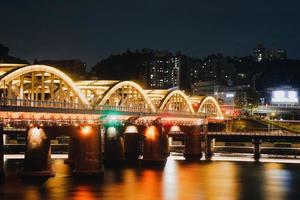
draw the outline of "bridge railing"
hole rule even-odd
[[[283,109],[287,108],[294,109],[300,109],[300,106],[299,105],[287,104],[276,104],[272,105],[260,105],[256,108],[259,109],[264,109],[268,110],[279,109]]]
[[[11,106],[26,107],[45,108],[54,108],[73,109],[90,109],[90,106],[77,103],[73,103],[56,101],[47,101],[35,100],[17,99],[0,98],[0,106]]]
[[[92,108],[95,110],[105,110],[114,111],[125,112],[129,112],[146,113],[151,113],[151,110],[149,108],[145,108],[137,106],[119,106],[103,105],[99,105]]]
[[[146,114],[152,114],[173,115],[190,116],[192,115],[196,117],[198,116],[202,118],[205,117],[203,113],[198,113],[192,114],[192,113],[188,111],[166,110],[161,110],[153,111],[149,108],[146,108],[142,106],[121,106],[101,105],[93,106],[89,105],[85,105],[77,103],[73,103],[57,101],[46,101],[36,100],[18,99],[0,98],[0,106],[24,107],[41,108],[49,108],[68,109],[72,109],[77,110],[81,109],[83,110],[108,111],[127,112],[140,113],[141,115]]]

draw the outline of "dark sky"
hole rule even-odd
[[[34,59],[66,59],[77,58],[86,62],[90,68],[98,61],[112,53],[119,53],[129,48],[133,49],[146,47],[156,49],[175,51],[180,51],[191,56],[202,57],[212,53],[220,52],[226,55],[249,55],[257,43],[262,43],[270,47],[275,47],[287,49],[289,58],[300,58],[300,0],[294,0],[196,0],[192,1],[186,0],[137,0],[133,1],[127,0],[83,0],[79,1],[55,0],[44,1],[40,0],[0,0],[0,42],[10,48],[12,55],[24,58],[30,61]]]

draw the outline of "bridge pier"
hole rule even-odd
[[[166,162],[168,156],[167,155],[166,151],[167,147],[164,146],[167,144],[165,140],[166,135],[162,133],[162,125],[160,124],[154,124],[156,125],[151,125],[147,127],[146,126],[144,142],[143,158],[143,162],[144,164],[155,165],[164,165]]]
[[[64,161],[65,164],[70,164],[68,165],[74,166],[75,161],[76,159],[77,154],[78,156],[78,151],[79,141],[78,137],[73,137],[75,136],[70,135],[69,145],[68,158],[65,160]]]
[[[109,126],[105,128],[105,132],[104,155],[104,162],[110,164],[116,164],[121,163],[125,161],[124,150],[124,141],[122,136],[121,135],[121,127],[117,126]]]
[[[255,161],[259,161],[261,155],[260,154],[260,142],[261,144],[260,139],[256,138],[254,140],[253,138],[254,150],[254,157]]]
[[[73,174],[76,176],[102,176],[103,174],[103,169],[101,155],[101,147],[100,142],[101,140],[99,127],[95,125],[95,126],[90,125],[86,125],[77,129],[78,144],[77,149],[78,149],[78,153],[76,157],[75,158]]]
[[[211,142],[212,144],[212,140],[211,138],[207,138],[206,136],[205,143],[205,159],[209,161],[209,159],[210,161],[213,154],[212,147]]]
[[[55,175],[55,174],[52,169],[51,164],[51,151],[50,140],[46,134],[43,128],[33,127],[28,129],[27,133],[26,142],[26,149],[24,163],[24,167],[23,171],[19,174],[22,177],[51,177]]]
[[[161,129],[162,133],[162,137],[163,147],[163,151],[166,157],[170,156],[170,147],[169,145],[168,132],[170,130],[162,126],[161,128],[162,130]]]
[[[189,127],[186,134],[185,135],[185,141],[184,156],[186,160],[200,160],[202,156],[201,139],[201,131],[200,126],[197,126],[193,127]]]
[[[0,178],[3,177],[4,177],[4,151],[3,136],[3,127],[4,126],[0,125]]]
[[[137,161],[140,155],[141,155],[140,146],[140,142],[142,141],[142,137],[138,130],[136,126],[130,125],[131,126],[127,126],[124,132],[124,147],[125,157],[126,161]]]

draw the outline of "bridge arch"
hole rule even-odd
[[[206,96],[201,100],[197,113],[203,113],[207,115],[213,114],[218,116],[216,117],[223,118],[223,114],[222,113],[219,105],[217,101],[214,97],[210,96]]]
[[[181,111],[188,111],[194,114],[195,112],[188,98],[185,93],[179,90],[172,90],[163,98],[159,107],[160,112],[161,111],[166,110],[166,107],[168,110]]]
[[[60,100],[65,101],[68,99],[72,99],[70,95],[74,95],[74,97],[78,97],[78,103],[80,102],[85,105],[89,105],[88,101],[83,95],[77,87],[72,79],[67,75],[61,71],[53,67],[45,65],[28,65],[23,67],[17,68],[7,72],[0,77],[0,88],[6,88],[10,89],[10,93],[14,93],[20,99],[26,99],[25,92],[27,95],[27,99],[34,100],[47,100],[46,93],[48,94],[48,100],[52,100],[56,101],[58,96]],[[10,96],[12,94],[8,94],[8,99]],[[15,92],[16,86],[18,88]]]
[[[96,102],[96,105],[104,105],[109,104],[107,105],[121,106],[125,106],[143,108],[149,109],[154,112],[155,108],[151,102],[147,95],[143,89],[140,85],[132,81],[123,81],[115,84],[108,89],[106,91],[103,95],[101,99]]]

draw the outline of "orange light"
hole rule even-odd
[[[91,126],[83,126],[82,128],[81,126],[81,131],[82,135],[84,135],[85,136],[90,134],[92,130]]]
[[[151,126],[146,129],[146,133],[145,134],[147,138],[151,139],[155,139],[156,134],[157,136],[158,131],[156,127],[155,126]]]

